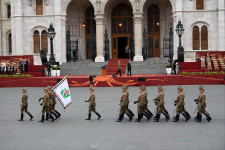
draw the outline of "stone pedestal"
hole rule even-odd
[[[134,28],[135,44],[135,52],[134,61],[143,61],[142,50],[142,22],[143,18],[142,15],[140,16],[134,16]]]
[[[95,17],[96,23],[96,51],[97,55],[95,59],[95,62],[103,62],[105,61],[103,53],[104,47],[104,26],[103,21],[104,23],[103,15],[96,15],[96,19]]]

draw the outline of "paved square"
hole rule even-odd
[[[127,117],[120,123],[115,122],[118,116],[119,102],[121,95],[121,88],[95,88],[97,106],[97,110],[102,116],[102,120],[97,120],[97,116],[92,113],[92,121],[86,121],[88,109],[88,103],[83,102],[90,96],[89,88],[70,88],[73,102],[64,113],[61,106],[58,102],[56,109],[62,113],[61,118],[52,123],[48,121],[39,124],[41,107],[37,102],[39,98],[43,95],[43,88],[27,88],[29,97],[28,101],[29,105],[28,109],[34,116],[33,121],[29,121],[29,116],[26,114],[23,122],[16,121],[20,118],[20,107],[22,92],[22,88],[0,88],[1,99],[0,112],[0,150],[38,150],[42,149],[49,150],[72,150],[161,150],[225,150],[225,110],[224,96],[225,85],[209,85],[205,86],[206,99],[207,105],[206,110],[211,114],[212,118],[211,122],[206,122],[204,115],[202,123],[198,123],[193,120],[194,116],[193,112],[197,105],[193,101],[198,95],[198,85],[192,85],[190,86],[184,86],[186,108],[192,117],[188,122],[184,122],[183,115],[178,123],[174,123],[171,118],[168,123],[162,115],[159,123],[155,123],[152,118],[148,123],[144,118],[141,123],[129,122]],[[173,100],[177,95],[177,86],[164,86],[165,92],[165,106],[172,118],[175,107],[172,104]],[[157,94],[157,86],[147,87],[149,104],[149,108],[153,113],[155,106],[152,100]],[[130,108],[136,115],[136,106],[132,103],[138,98],[138,87],[129,87],[130,97]],[[137,115],[134,116],[136,120]]]

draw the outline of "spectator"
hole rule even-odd
[[[174,60],[173,63],[172,67],[173,69],[174,75],[176,75],[176,62],[178,61]]]
[[[49,61],[46,65],[47,71],[48,73],[48,77],[51,76],[51,70],[52,66]]]
[[[116,74],[116,76],[119,72],[121,77],[121,71],[120,58],[118,61],[118,70]]]
[[[93,78],[92,73],[89,74],[90,86],[94,85],[93,84]]]
[[[19,63],[19,67],[20,73],[23,73],[23,62],[22,58],[20,58]]]
[[[5,66],[3,68],[3,74],[8,74],[8,67],[5,63]]]
[[[13,75],[14,73],[14,67],[13,63],[11,63],[10,70],[10,75]]]
[[[127,76],[129,76],[129,72],[131,77],[131,66],[130,61],[129,59],[127,66]]]
[[[28,71],[28,69],[29,61],[25,58],[24,64],[25,72],[26,74]]]

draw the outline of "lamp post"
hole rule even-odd
[[[181,44],[181,39],[182,35],[184,32],[183,24],[182,24],[180,20],[179,20],[177,25],[176,26],[176,30],[175,30],[177,34],[179,37],[179,44],[177,52],[178,54],[178,61],[180,62],[184,62],[184,49],[182,45]]]
[[[55,34],[55,30],[52,23],[51,23],[48,29],[48,36],[50,39],[51,48],[51,52],[49,60],[50,64],[53,65],[55,64],[55,60],[53,52],[53,37],[54,39],[56,32]]]

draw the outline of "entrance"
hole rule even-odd
[[[118,58],[129,58],[129,52],[126,52],[126,46],[128,45],[127,40],[128,42],[128,38],[126,37],[118,37]]]

